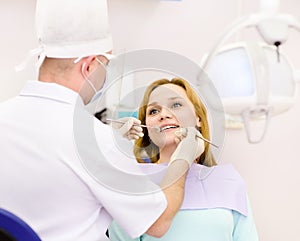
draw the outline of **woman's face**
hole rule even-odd
[[[199,119],[196,115],[194,107],[192,103],[187,96],[185,90],[181,87],[177,85],[173,84],[167,84],[159,86],[153,90],[149,97],[149,100],[146,111],[146,125],[153,126],[157,126],[161,128],[160,132],[153,128],[148,128],[149,136],[153,143],[157,145],[160,148],[170,144],[175,144],[175,132],[179,130],[180,127],[185,127],[196,126],[200,127],[200,123]]]

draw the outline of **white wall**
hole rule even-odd
[[[4,1],[6,0],[0,0],[0,28],[1,32],[0,47],[0,51],[1,55],[0,64],[1,75],[0,82],[0,101],[2,101],[17,94],[27,80],[35,77],[36,73],[34,69],[30,67],[34,64],[31,61],[31,66],[22,72],[15,72],[15,66],[21,63],[27,56],[29,50],[37,47],[36,40],[34,33],[34,22],[35,0],[28,0],[24,1],[18,0]]]
[[[298,241],[300,236],[300,223],[298,217],[300,213],[300,177],[299,173],[300,165],[298,154],[298,144],[300,137],[300,126],[298,122],[300,113],[300,94],[295,106],[287,112],[272,119],[264,141],[258,145],[248,144],[244,130],[227,130],[225,144],[221,162],[234,164],[246,181],[261,241]],[[216,0],[183,0],[179,2],[152,0],[109,0],[109,7],[110,19],[116,54],[135,49],[154,48],[169,50],[184,55],[198,63],[202,57],[212,46],[226,26],[233,22],[238,16],[256,12],[259,7],[259,0],[248,1],[228,0],[224,1]],[[32,65],[21,73],[15,73],[13,68],[25,58],[28,50],[36,47],[36,41],[34,37],[34,0],[0,0],[0,27],[2,34],[0,41],[0,51],[2,55],[0,62],[2,76],[0,80],[0,102],[17,94],[27,78],[35,78],[35,72]],[[300,40],[300,34],[295,31],[291,31],[289,40],[283,48],[294,64],[296,68],[300,70],[300,48],[298,44]],[[300,19],[300,0],[283,0],[280,7],[281,11],[292,14]],[[258,37],[251,30],[244,30],[233,38],[245,39]]]

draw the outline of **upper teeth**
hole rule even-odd
[[[161,131],[171,128],[178,128],[178,126],[176,125],[167,125],[169,126],[165,126],[161,128]]]

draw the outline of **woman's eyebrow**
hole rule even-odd
[[[154,106],[158,104],[158,102],[150,102],[152,103],[148,103],[147,108],[151,106]]]
[[[177,96],[173,97],[168,98],[168,100],[174,100],[178,99],[183,100],[184,98]],[[155,101],[156,102],[152,102],[147,105],[147,107],[158,105],[159,105],[159,102]]]
[[[184,99],[182,97],[178,96],[174,97],[170,97],[169,99],[171,100],[180,99]]]

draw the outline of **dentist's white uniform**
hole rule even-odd
[[[74,117],[74,108],[83,108],[83,104],[80,100],[78,94],[67,88],[53,83],[44,83],[37,81],[30,81],[26,85],[19,96],[0,104],[0,144],[1,148],[0,165],[0,206],[13,212],[25,220],[38,234],[42,240],[65,241],[83,241],[106,240],[105,232],[113,217],[130,235],[135,237],[145,232],[147,228],[159,217],[166,207],[166,201],[162,192],[146,195],[132,195],[114,191],[98,182],[88,174],[84,167],[74,139],[73,121]],[[115,148],[109,127],[95,120],[94,127],[96,135],[101,135],[98,144],[103,147],[104,155],[115,161],[127,161],[125,157]],[[91,142],[82,147],[88,151],[91,146]],[[113,177],[118,182],[124,182],[124,180]]]

